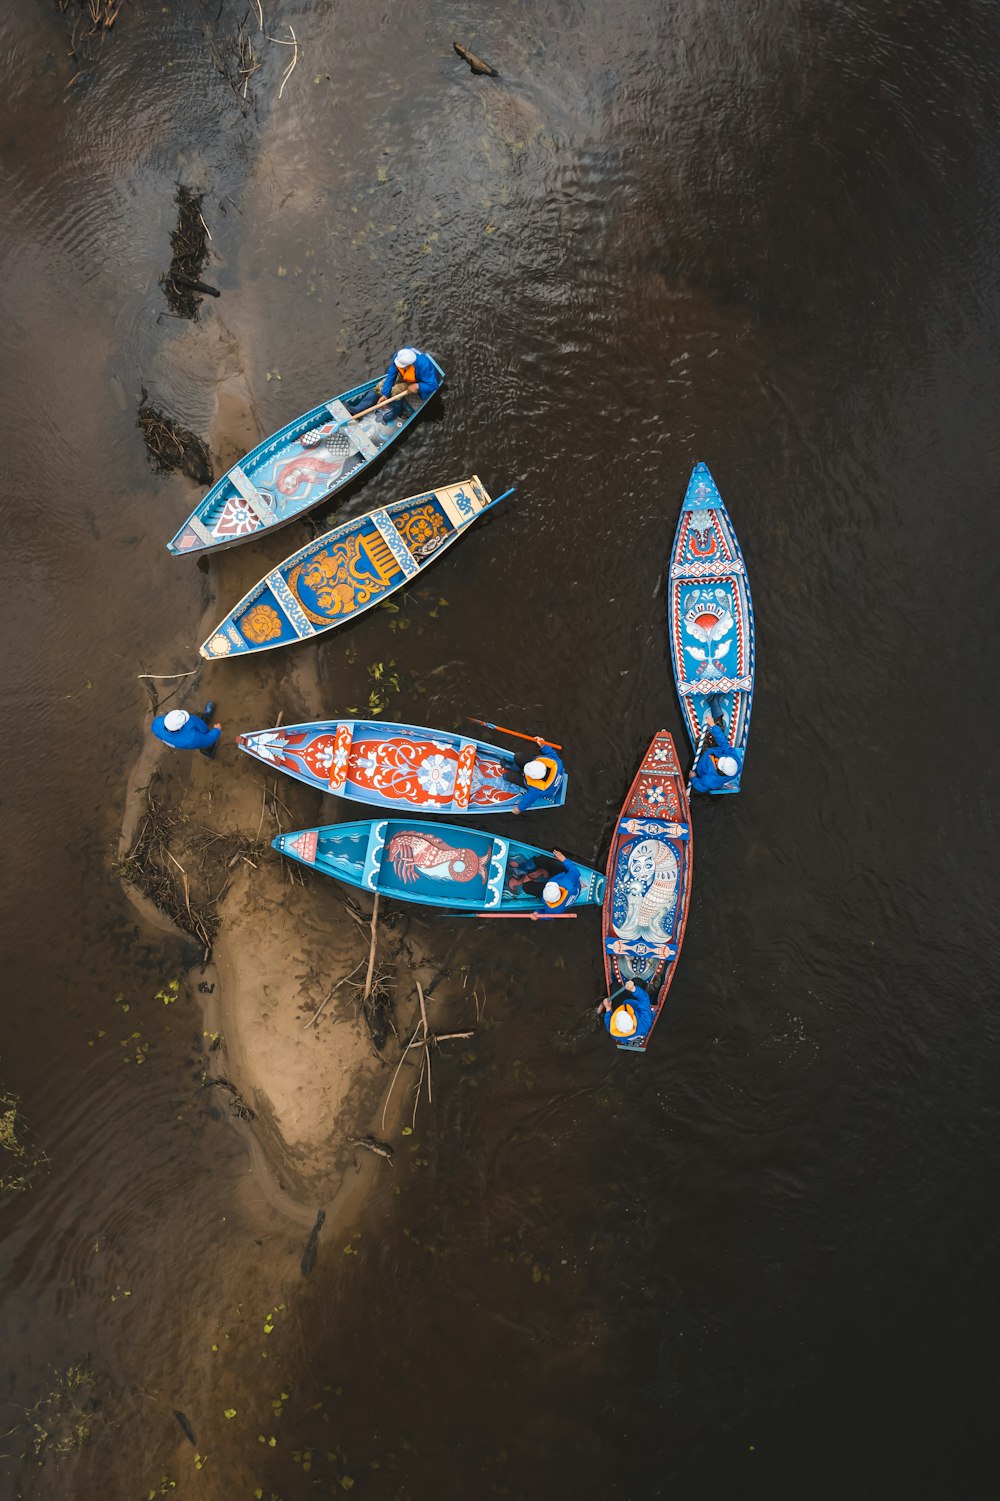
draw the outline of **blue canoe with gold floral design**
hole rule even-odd
[[[729,514],[707,465],[699,462],[693,469],[679,517],[670,565],[668,607],[672,660],[685,728],[693,748],[697,749],[709,717],[722,722],[729,745],[745,754],[753,697],[755,665],[755,638],[753,609],[746,566]],[[740,773],[714,792],[738,793]]]
[[[238,604],[200,647],[201,656],[213,660],[278,647],[313,637],[352,620],[416,576],[441,551],[461,537],[477,517],[513,493],[512,489],[493,500],[475,474],[469,479],[393,503],[348,521],[306,545],[267,574]]]
[[[343,719],[294,724],[238,734],[236,743],[242,751],[316,789],[395,811],[410,809],[437,814],[487,814],[515,810],[523,793],[514,752],[456,733],[397,723]],[[534,808],[556,807],[565,803],[568,777],[561,777],[557,793],[533,804]]]
[[[398,899],[465,912],[502,912],[525,916],[546,911],[542,898],[525,894],[520,885],[526,874],[536,869],[537,856],[553,859],[547,850],[461,826],[423,820],[385,819],[337,824],[287,833],[272,840],[272,846],[283,854],[354,886]],[[578,864],[582,888],[572,907],[601,903],[606,879],[596,871]]]
[[[383,374],[317,406],[257,445],[215,483],[166,547],[177,557],[229,547],[254,538],[283,525],[315,507],[352,480],[412,424],[430,398],[401,398],[402,415],[383,425],[375,411],[354,418],[346,405],[369,393],[372,405],[379,400]],[[432,359],[443,383],[445,374]]]

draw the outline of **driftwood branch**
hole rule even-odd
[[[377,941],[377,923],[379,904],[379,893],[375,892],[373,907],[370,924],[371,934],[370,948],[367,972],[363,997],[363,1001],[367,1001],[371,993]]]
[[[457,41],[453,41],[453,47],[456,54],[466,62],[474,74],[495,77],[499,76],[497,70],[489,64],[467,49]]]
[[[304,1024],[306,1029],[315,1025],[325,1007],[339,988],[356,974],[364,962],[363,958],[349,975],[341,978],[332,988],[327,996],[310,1019]]]

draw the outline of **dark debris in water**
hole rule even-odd
[[[209,452],[203,440],[149,403],[146,392],[143,388],[138,414],[138,425],[142,431],[151,459],[159,472],[181,471],[198,484],[212,484],[213,476]]]
[[[201,281],[201,274],[209,256],[207,227],[202,212],[203,195],[179,183],[176,198],[178,213],[177,224],[170,237],[172,256],[169,271],[160,279],[166,298],[172,312],[177,316],[190,319],[196,318],[203,295],[220,296],[218,290]]]

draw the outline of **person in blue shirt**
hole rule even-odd
[[[540,894],[547,910],[543,912],[531,913],[532,921],[545,920],[567,910],[581,892],[582,886],[581,874],[579,868],[559,851],[552,852],[562,860],[561,868],[550,876],[543,886]]]
[[[708,715],[710,730],[708,745],[699,758],[691,780],[692,791],[708,793],[721,790],[739,777],[743,762],[743,751],[730,746],[722,728]]]
[[[405,347],[398,351],[388,369],[379,394],[382,400],[395,393],[400,399],[381,409],[377,417],[381,423],[386,424],[410,415],[412,410],[404,406],[405,398],[414,398],[421,401],[432,395],[440,386],[440,377],[434,364],[427,355],[411,347]],[[404,388],[401,392],[398,388],[401,383]]]
[[[211,700],[199,714],[193,715],[183,710],[173,710],[154,719],[151,726],[152,734],[169,746],[176,749],[197,749],[209,759],[214,758],[216,746],[221,736],[221,726],[217,724],[210,726],[208,721],[216,706]]]
[[[513,813],[518,814],[540,803],[551,805],[560,792],[565,773],[563,763],[554,748],[539,739],[538,744],[540,748],[537,753],[519,754],[515,759],[523,778],[524,790],[518,800],[517,806],[511,809]],[[511,775],[510,780],[515,780],[515,775]]]
[[[615,1040],[640,1039],[648,1034],[653,1024],[654,1015],[648,992],[631,980],[627,980],[624,987],[628,994],[627,999],[612,1010],[611,997],[605,998],[598,1010],[603,1012],[606,1029]]]

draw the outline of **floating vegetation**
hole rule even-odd
[[[222,834],[190,825],[178,810],[167,808],[152,791],[156,776],[148,786],[146,811],[131,848],[114,863],[113,873],[136,888],[182,930],[203,943],[206,961],[221,924],[218,908],[233,879],[236,866],[242,862],[254,870],[261,859],[270,855],[269,847],[256,837],[238,831]],[[175,996],[169,991],[158,996],[166,1004]]]
[[[30,1185],[29,1176],[35,1168],[48,1162],[46,1154],[31,1142],[29,1128],[19,1110],[20,1101],[18,1097],[0,1090],[0,1194],[26,1191]]]
[[[23,1431],[28,1439],[31,1451],[40,1465],[49,1457],[72,1453],[82,1448],[88,1441],[99,1410],[98,1379],[90,1368],[80,1363],[70,1365],[62,1371],[54,1371],[52,1388],[24,1412],[24,1422],[11,1432]]]
[[[113,27],[125,0],[55,0],[61,13],[71,11],[74,16],[71,33],[70,55],[78,69],[66,86],[67,90],[79,78],[86,65],[96,62],[100,55],[106,34]]]
[[[202,439],[148,402],[146,389],[142,389],[137,424],[141,430],[152,462],[159,472],[180,471],[199,484],[212,484],[213,475],[208,448]]]
[[[209,256],[208,241],[210,237],[207,225],[202,213],[203,195],[180,183],[177,189],[178,220],[170,238],[172,257],[169,270],[160,280],[168,303],[174,315],[186,319],[195,319],[203,296],[219,297],[219,290],[199,280]]]

